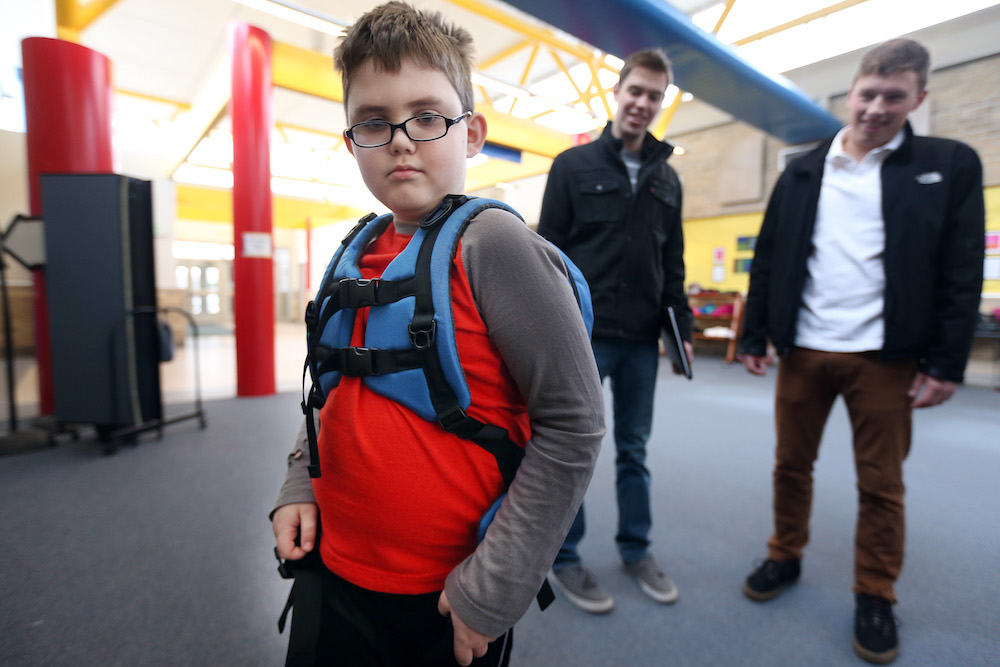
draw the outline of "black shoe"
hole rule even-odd
[[[762,602],[770,600],[778,596],[784,588],[798,580],[801,570],[799,558],[794,558],[782,561],[770,559],[765,560],[762,565],[745,580],[743,591],[746,596],[755,601]]]
[[[853,641],[855,652],[866,661],[876,664],[888,664],[896,658],[898,653],[898,642],[896,628],[896,620],[893,614],[891,603],[882,598],[859,594],[856,597],[856,604]]]

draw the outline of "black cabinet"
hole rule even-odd
[[[45,272],[56,418],[63,423],[92,424],[105,431],[136,426],[162,418],[159,372],[159,336],[157,326],[151,191],[151,183],[115,174],[49,174],[40,176],[45,234]]]

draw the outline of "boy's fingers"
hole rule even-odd
[[[301,558],[302,554],[295,553],[298,548],[295,544],[295,539],[297,532],[294,525],[290,524],[276,524],[274,528],[278,553],[282,558],[293,559]]]
[[[315,543],[317,526],[317,517],[315,513],[308,512],[304,511],[300,516],[301,522],[299,528],[301,550],[303,554],[311,551]]]

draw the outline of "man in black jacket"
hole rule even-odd
[[[910,448],[912,409],[937,405],[949,399],[962,379],[978,316],[984,249],[984,208],[981,164],[974,150],[958,141],[914,136],[906,117],[923,102],[929,63],[927,51],[915,41],[899,39],[875,47],[864,56],[847,97],[850,122],[838,135],[788,166],[773,191],[756,245],[741,341],[744,365],[752,374],[763,375],[772,360],[766,353],[768,338],[781,357],[776,387],[776,462],[773,474],[775,529],[768,543],[768,559],[744,582],[744,594],[758,602],[770,600],[798,579],[812,500],[812,472],[826,419],[837,394],[844,397],[852,425],[859,501],[855,546],[855,652],[868,661],[883,665],[897,657],[898,639],[891,605],[896,602],[894,583],[902,567],[904,544],[904,489],[901,466]]]
[[[660,110],[671,78],[670,63],[661,49],[637,51],[626,60],[614,91],[618,112],[595,142],[569,149],[555,158],[547,180],[538,232],[559,247],[579,266],[590,284],[594,308],[593,346],[601,378],[610,376],[614,402],[617,490],[619,521],[616,540],[626,571],[635,578],[644,594],[661,603],[670,603],[677,599],[677,589],[649,553],[651,517],[649,497],[650,474],[645,465],[647,439],[651,430],[654,388],[659,361],[658,342],[666,306],[673,306],[683,335],[690,341],[691,313],[685,296],[680,181],[667,161],[674,147],[655,139],[647,129]],[[582,506],[554,565],[551,579],[574,605],[591,613],[606,613],[614,607],[613,597],[599,584],[595,575],[582,566],[577,547],[584,534],[584,512]],[[692,359],[691,343],[685,342],[686,354]]]

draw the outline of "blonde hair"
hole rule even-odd
[[[370,58],[375,66],[393,74],[400,70],[403,59],[409,58],[419,65],[442,72],[449,79],[459,96],[463,111],[474,111],[474,94],[471,80],[472,64],[472,37],[465,29],[445,22],[440,13],[418,10],[403,2],[393,1],[379,6],[362,16],[348,31],[334,51],[334,65],[342,77],[345,107],[349,96],[353,74]]]
[[[884,76],[908,70],[912,70],[916,73],[920,90],[923,91],[926,87],[930,62],[930,57],[927,49],[916,41],[901,38],[887,41],[871,49],[862,57],[855,75],[854,82],[860,77],[873,74]]]

